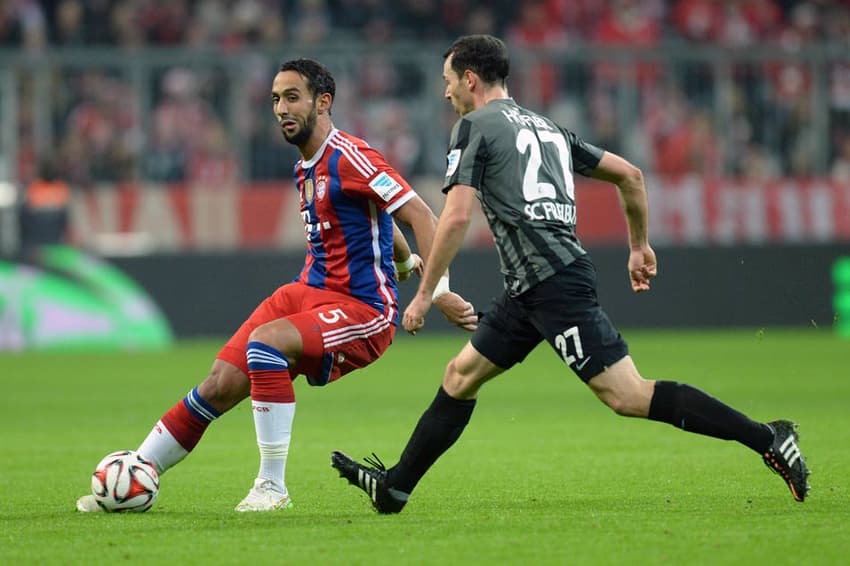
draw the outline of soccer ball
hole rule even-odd
[[[157,497],[159,489],[159,475],[154,465],[135,451],[126,450],[110,453],[99,462],[92,476],[91,483],[92,493],[100,507],[107,512],[144,512],[151,508]]]

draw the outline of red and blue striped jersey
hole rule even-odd
[[[309,161],[299,160],[294,169],[295,183],[300,195],[300,210],[307,241],[307,253],[304,266],[296,280],[311,286],[347,294],[376,308],[389,320],[398,324],[398,297],[393,260],[393,231],[391,213],[415,196],[415,192],[399,174],[388,164],[383,156],[364,141],[334,128],[322,146]]]

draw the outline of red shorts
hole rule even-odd
[[[302,374],[306,376],[311,385],[324,385],[356,369],[364,367],[378,359],[391,343],[395,332],[395,325],[378,311],[362,302],[342,293],[314,288],[301,283],[294,282],[282,286],[260,304],[223,347],[216,357],[239,368],[248,376],[246,349],[250,333],[260,325],[281,318],[289,320],[300,332],[303,344],[303,352],[299,360],[289,371],[293,379]]]

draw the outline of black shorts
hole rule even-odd
[[[598,303],[596,291],[596,269],[586,254],[569,264],[565,271],[551,276],[522,294],[512,298],[505,292],[493,302],[492,308],[480,321],[470,341],[476,350],[498,367],[507,369],[520,362],[544,339],[585,383],[628,354],[627,344]]]

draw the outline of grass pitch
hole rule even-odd
[[[298,406],[286,480],[296,507],[283,513],[242,515],[231,510],[247,491],[256,472],[257,456],[250,410],[245,402],[214,424],[194,453],[164,476],[158,502],[148,514],[80,515],[73,510],[76,497],[87,492],[93,465],[109,451],[137,446],[159,416],[204,376],[220,343],[184,343],[170,352],[151,354],[33,354],[0,356],[2,455],[0,511],[0,562],[7,564],[630,564],[846,564],[850,549],[850,496],[847,477],[850,461],[850,345],[818,329],[768,331],[626,333],[639,368],[646,377],[684,381],[710,392],[757,419],[789,418],[801,423],[801,446],[813,470],[810,500],[796,504],[782,481],[767,470],[758,456],[738,444],[687,434],[663,424],[617,417],[599,403],[546,346],[535,351],[526,362],[486,386],[467,432],[425,477],[402,515],[381,517],[372,511],[364,494],[345,483],[329,465],[329,452],[339,448],[359,458],[375,450],[387,464],[394,463],[418,418],[433,398],[447,360],[460,348],[466,336],[399,336],[387,355],[372,366],[325,388],[310,388],[301,377],[296,383]]]

